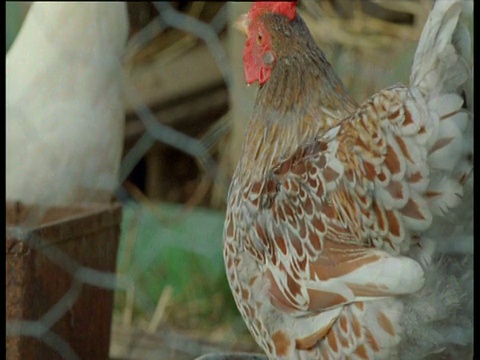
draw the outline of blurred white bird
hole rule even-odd
[[[78,2],[48,3],[34,2],[15,41],[6,56],[6,199],[44,205],[62,205],[76,203],[107,201],[116,187],[122,151],[125,115],[122,91],[122,65],[121,61],[128,34],[128,16],[125,2],[96,3]]]

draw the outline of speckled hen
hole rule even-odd
[[[247,36],[244,53],[244,70],[247,83],[260,83],[255,105],[247,130],[243,151],[229,190],[224,237],[224,253],[227,275],[237,306],[254,338],[271,359],[382,359],[465,358],[472,356],[472,255],[473,247],[472,204],[473,114],[471,37],[464,23],[472,13],[473,2],[453,0],[435,2],[420,39],[413,63],[409,86],[397,85],[381,90],[359,105],[350,97],[296,10],[296,3],[258,2],[239,21]]]

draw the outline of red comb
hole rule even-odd
[[[273,1],[269,2],[255,2],[252,7],[248,15],[251,20],[252,20],[265,13],[275,13],[283,15],[287,17],[291,21],[295,19],[296,13],[296,1],[284,2],[278,2]]]

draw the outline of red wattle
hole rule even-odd
[[[252,51],[250,39],[247,39],[244,50],[243,58],[245,79],[247,84],[251,84],[259,80],[259,66],[255,63],[255,59]]]

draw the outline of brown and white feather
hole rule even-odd
[[[271,359],[390,359],[399,356],[398,345],[402,340],[402,314],[404,306],[397,296],[417,293],[423,286],[433,250],[428,234],[435,219],[444,217],[459,204],[471,167],[468,157],[472,149],[464,147],[463,140],[474,116],[465,109],[460,90],[472,73],[450,42],[461,12],[460,2],[436,5],[425,28],[414,62],[410,87],[398,85],[382,90],[358,106],[347,95],[336,76],[327,69],[328,84],[339,82],[333,93],[322,87],[314,94],[300,92],[295,85],[301,83],[306,89],[316,76],[302,78],[303,72],[288,71],[299,78],[277,102],[270,102],[279,92],[284,79],[275,77],[275,71],[283,66],[280,59],[270,78],[259,91],[255,110],[249,126],[242,156],[230,188],[224,236],[224,253],[228,278],[238,307],[254,337]]]

